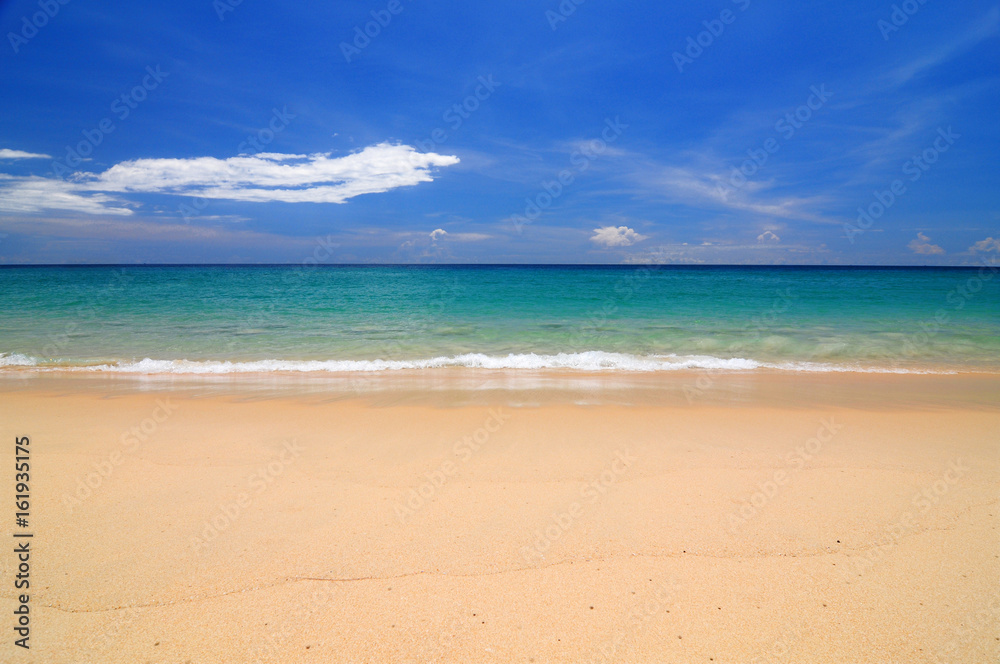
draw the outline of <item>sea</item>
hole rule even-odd
[[[147,374],[224,374],[290,372],[445,372],[452,368],[592,372],[655,372],[680,370],[915,373],[1000,373],[1000,269],[990,263],[966,268],[914,267],[785,267],[642,265],[619,266],[389,265],[107,266],[0,266],[0,373],[65,371]]]

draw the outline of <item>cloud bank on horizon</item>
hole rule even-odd
[[[68,4],[29,36],[21,32],[37,7],[28,0],[0,6],[0,27],[9,39],[0,52],[0,235],[0,262],[299,262],[318,244],[330,248],[328,262],[975,264],[1000,258],[1000,129],[991,119],[1000,103],[1000,7],[967,0],[946,5],[918,4],[902,18],[895,5],[849,1],[835,9],[767,6],[749,0],[620,6],[580,5],[572,12],[520,3],[404,5],[390,24],[369,31],[371,7],[362,1],[277,7],[240,4],[220,14],[203,3],[186,0],[163,7],[140,7],[124,18],[113,3]]]

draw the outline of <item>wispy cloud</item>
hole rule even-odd
[[[473,242],[491,239],[493,236],[481,233],[465,232],[449,232],[443,229],[439,228],[428,234],[432,242],[436,242],[439,239],[446,239],[450,241],[467,242]]]
[[[763,256],[770,263],[797,263],[810,262],[815,263],[829,255],[829,251],[826,245],[811,246],[799,244],[785,245],[773,242],[751,244],[743,243],[722,243],[705,242],[701,244],[674,243],[663,244],[641,252],[631,254],[622,262],[635,264],[650,263],[654,264],[663,263],[694,264],[710,263],[719,264],[752,264],[759,263]]]
[[[917,58],[889,72],[888,81],[895,86],[902,86],[922,73],[940,65],[969,50],[982,41],[996,34],[1000,25],[1000,8],[994,7],[965,32],[933,49],[928,53]]]
[[[33,153],[19,150],[7,149],[0,149],[0,160],[34,159],[52,159],[50,155],[39,153]]]
[[[120,200],[108,195],[89,191],[78,183],[36,176],[18,177],[0,174],[0,211],[24,213],[31,213],[43,210],[124,216],[133,214],[133,210],[128,207]]]
[[[470,233],[450,233],[449,238],[464,242],[474,242],[488,240],[493,238],[493,236],[486,234],[468,232]]]
[[[764,216],[804,220],[825,223],[836,223],[816,211],[817,207],[826,200],[821,197],[786,196],[769,192],[774,186],[774,181],[748,181],[738,189],[729,186],[721,172],[696,166],[661,165],[643,169],[635,176],[646,188],[671,200],[681,203],[757,213]]]

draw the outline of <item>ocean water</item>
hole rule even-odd
[[[105,266],[97,267],[0,267],[0,372],[61,370],[146,373],[197,373],[445,370],[449,367],[648,371],[703,369],[749,371],[1000,372],[1000,268],[876,268],[652,266]]]

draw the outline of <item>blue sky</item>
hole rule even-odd
[[[82,0],[0,1],[0,263],[355,262],[976,264],[1000,254],[1000,38],[1000,7],[988,2],[785,2],[746,0],[680,3],[604,3],[582,0],[479,3],[390,1],[274,3],[226,0],[128,5]]]

